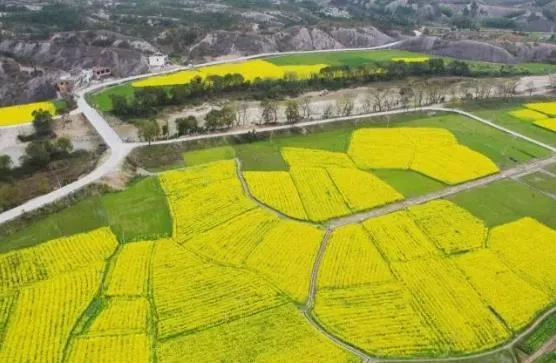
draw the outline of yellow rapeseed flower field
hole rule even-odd
[[[147,287],[149,275],[149,262],[151,257],[153,245],[153,241],[144,241],[140,242],[129,243],[122,246],[116,258],[112,269],[108,273],[107,283],[105,289],[104,294],[108,296],[145,296],[147,293]]]
[[[534,124],[543,128],[556,132],[556,118],[552,118],[554,119],[548,119],[535,121]]]
[[[94,319],[88,329],[86,335],[92,336],[95,335],[109,335],[146,334],[148,327],[148,322],[150,313],[149,308],[149,303],[145,298],[113,297],[108,300],[107,304]]]
[[[16,363],[31,362],[59,362],[63,360],[64,348],[74,327],[98,291],[101,280],[101,272],[104,265],[97,263],[75,272],[68,272],[21,289],[15,306],[12,310],[0,349],[0,361]]]
[[[444,200],[437,200],[421,205],[414,206],[409,208],[409,212],[417,225],[426,233],[430,240],[434,242],[438,248],[447,254],[459,253],[464,251],[476,249],[483,246],[487,237],[487,229],[483,222],[464,209],[451,202]]]
[[[151,342],[148,336],[144,334],[132,334],[130,335],[96,336],[87,336],[76,338],[71,348],[67,361],[70,363],[95,362],[141,363],[152,362]]]
[[[290,171],[293,181],[296,186],[308,216],[310,220],[318,222],[327,220],[336,217],[349,214],[350,210],[346,205],[342,196],[324,168],[314,168],[292,167]]]
[[[280,79],[293,74],[298,79],[309,79],[311,75],[319,73],[321,69],[327,67],[327,64],[307,65],[278,66],[263,60],[251,60],[246,62],[230,63],[203,67],[193,70],[182,71],[170,74],[150,77],[138,81],[132,82],[132,86],[137,88],[146,87],[153,87],[177,85],[190,83],[194,79],[198,77],[202,79],[212,76],[225,76],[229,74],[241,74],[246,81],[253,81],[257,79]]]
[[[328,168],[327,170],[332,180],[340,192],[351,211],[356,212],[373,208],[389,203],[403,199],[403,196],[385,182],[380,179],[373,174],[356,169],[334,168]]]
[[[433,244],[416,224],[407,211],[397,212],[366,220],[363,225],[382,254],[389,262],[415,260],[437,255],[438,251]]]
[[[525,105],[526,108],[537,111],[550,116],[556,117],[556,102],[543,102],[539,103],[529,103]]]
[[[532,218],[526,217],[513,222],[498,226],[492,229],[489,235],[487,245],[505,261],[512,269],[527,280],[533,282],[538,288],[556,298],[556,257],[556,231],[546,226]]]
[[[5,126],[15,125],[27,123],[32,122],[33,118],[32,113],[37,110],[41,109],[49,112],[54,116],[56,109],[52,102],[37,102],[35,103],[26,104],[4,107],[0,107],[0,127]]]
[[[286,304],[223,325],[186,335],[177,336],[161,342],[157,351],[157,361],[161,363],[182,363],[185,357],[192,362],[305,362],[360,362],[358,358],[340,347],[311,326],[293,304]]]
[[[32,283],[43,280],[96,263],[103,263],[115,251],[117,244],[116,238],[109,228],[102,228],[89,232],[52,240],[37,246],[0,255],[0,293],[5,293]]]
[[[296,188],[288,172],[262,172],[250,171],[242,173],[248,185],[250,193],[259,201],[280,212],[293,218],[300,219],[308,219]]]
[[[513,331],[518,331],[531,321],[542,310],[550,305],[551,301],[549,296],[533,286],[510,269],[493,251],[482,250],[456,256],[455,261],[477,291],[486,302],[500,315]]]
[[[339,289],[328,289],[319,292],[316,299],[315,308],[315,314],[320,324],[324,326],[329,332],[375,356],[385,356],[402,357],[420,355],[425,355],[429,356],[442,351],[438,348],[441,344],[434,327],[424,319],[411,295],[401,283],[396,281],[387,282],[364,285],[358,287]]]
[[[429,59],[429,57],[395,57],[397,58],[392,58],[392,61],[397,62],[402,61],[408,63],[423,63],[428,61]]]
[[[247,257],[266,235],[279,221],[277,217],[267,211],[257,208],[242,214],[206,232],[195,235],[193,238],[185,243],[186,248],[196,253],[226,264],[241,265]]]
[[[207,165],[162,173],[160,177],[162,187],[167,195],[170,208],[174,221],[174,237],[177,241],[182,243],[197,234],[208,230],[257,206],[244,194],[241,184],[236,174],[236,167],[233,160],[217,162]]]
[[[344,153],[332,152],[323,150],[289,147],[285,147],[281,149],[281,153],[285,161],[292,167],[332,167],[355,168],[355,166],[349,156]]]
[[[158,242],[155,247],[153,265],[153,275],[152,280],[155,304],[158,318],[157,325],[159,340],[181,333],[189,333],[198,329],[212,327],[280,305],[286,302],[286,298],[279,291],[268,284],[265,279],[243,269],[221,266],[202,261],[192,253],[170,240]]]
[[[522,109],[518,110],[509,112],[509,116],[510,115],[520,120],[527,121],[531,121],[531,122],[540,120],[548,118],[548,116],[542,113],[529,109]]]
[[[291,298],[300,303],[304,302],[307,296],[309,285],[310,277],[316,255],[325,232],[310,225],[299,222],[283,221],[270,231],[247,259],[246,265],[273,281],[279,288],[287,293]]]
[[[451,261],[434,257],[417,259],[410,261],[391,264],[395,275],[403,281],[417,301],[419,309],[425,318],[440,333],[446,345],[442,348],[452,353],[463,353],[491,348],[507,338],[510,334],[505,327],[483,302],[481,298],[470,284],[467,279]]]
[[[498,172],[498,167],[488,157],[457,143],[456,137],[447,130],[435,128],[406,128],[402,127],[387,129],[359,129],[353,133],[348,153],[359,168],[366,169],[411,169],[448,184],[457,184]]]
[[[318,74],[324,68],[329,66],[326,64],[318,64],[314,65],[283,65],[278,67],[284,72],[284,76],[292,75],[299,79],[309,79],[313,75]]]
[[[318,285],[319,289],[326,288],[343,288],[393,280],[394,278],[389,269],[388,265],[372,242],[368,233],[358,224],[341,227],[334,231],[329,241],[319,270],[318,279]]]

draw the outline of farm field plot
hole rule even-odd
[[[153,353],[162,362],[182,361],[184,356],[210,360],[231,357],[240,360],[358,361],[356,357],[323,335],[320,328],[375,357],[427,357],[472,353],[498,345],[526,326],[537,314],[556,302],[556,288],[550,262],[556,258],[555,231],[532,218],[519,218],[494,225],[485,223],[456,204],[446,201],[432,202],[337,229],[330,234],[315,280],[314,310],[308,313],[322,327],[317,329],[306,320],[300,308],[308,301],[313,269],[326,232],[311,224],[288,220],[251,202],[241,187],[235,161],[226,160],[163,173],[159,177],[175,224],[170,237],[123,243],[109,228],[61,238],[0,255],[0,272],[4,286],[0,293],[0,324],[7,331],[0,355],[11,361],[28,361],[30,356],[59,357],[78,362],[86,356],[101,360],[116,356],[121,361],[152,361]],[[57,298],[56,310],[35,302]],[[331,176],[345,169],[350,173],[358,169],[334,167]],[[327,168],[297,168],[301,170],[320,170],[328,176]],[[32,336],[37,345],[28,345]]]
[[[0,107],[0,127],[4,126],[8,126],[22,124],[31,122],[34,119],[32,114],[34,111],[41,110],[47,111],[54,115],[56,110],[54,103],[50,102],[38,102],[36,103],[24,104],[20,105],[4,107]]]

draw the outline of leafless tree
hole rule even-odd
[[[373,109],[373,98],[371,94],[369,93],[365,93],[363,97],[362,110],[363,113],[371,113]]]
[[[247,122],[248,116],[248,110],[249,106],[247,102],[243,101],[238,104],[237,109],[237,118],[238,122],[240,125],[245,126]]]
[[[374,100],[374,104],[373,109],[377,111],[382,111],[386,108],[386,104],[389,96],[390,94],[390,89],[384,88],[379,88],[374,88],[369,90],[369,93]]]
[[[352,113],[354,108],[354,104],[355,96],[350,93],[346,93],[340,98],[336,100],[336,106],[337,116],[343,117],[350,116]]]
[[[301,101],[301,102],[300,106],[302,111],[302,115],[304,119],[308,119],[310,118],[312,114],[311,105],[312,98],[309,96],[304,96]]]
[[[413,88],[409,85],[407,85],[399,89],[400,101],[401,103],[404,108],[407,109],[409,108],[415,95]]]
[[[448,84],[444,81],[440,80],[436,81],[429,81],[424,82],[425,93],[428,103],[433,104],[442,103],[445,99]]]
[[[332,117],[334,112],[334,108],[332,104],[330,103],[329,103],[324,110],[322,117],[322,119],[328,119]]]
[[[270,100],[266,100],[261,102],[261,119],[264,124],[272,124],[277,122],[277,117],[278,105],[276,101]]]

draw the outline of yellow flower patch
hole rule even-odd
[[[148,336],[144,334],[135,334],[131,335],[99,336],[85,336],[76,338],[73,344],[67,361],[71,363],[94,362],[107,362],[130,363],[144,363],[151,362],[152,353],[151,348],[152,344]]]
[[[349,156],[344,153],[333,152],[322,150],[288,147],[281,148],[281,153],[284,159],[290,166],[301,167],[332,167],[355,168],[355,166]]]
[[[407,128],[378,129],[359,129],[353,133],[348,153],[360,169],[408,169],[416,171],[447,184],[456,184],[482,177],[498,172],[498,167],[489,158],[462,145],[458,144],[456,138],[448,130],[435,128]]]
[[[428,61],[429,59],[429,57],[399,57],[395,58],[392,58],[392,61],[397,62],[402,61],[408,63],[423,63]]]
[[[543,291],[549,294],[554,298],[556,294],[556,253],[556,231],[540,223],[532,218],[526,217],[513,222],[496,227],[491,230],[488,241],[488,246],[506,262],[511,269]]]
[[[525,105],[526,108],[537,111],[550,116],[555,116],[556,118],[556,102],[543,102],[541,103],[529,103]]]
[[[318,276],[318,283],[319,289],[324,288],[342,288],[393,280],[393,277],[386,262],[382,257],[370,238],[369,234],[365,231],[361,225],[355,224],[339,228],[334,231],[329,241],[322,260]]]
[[[529,109],[519,109],[521,110],[512,111],[508,113],[510,115],[520,120],[527,121],[531,121],[531,122],[545,119],[548,117],[546,115],[536,111]]]
[[[337,289],[329,289],[320,291],[316,299],[315,314],[318,320],[329,332],[375,356],[386,356],[401,357],[423,354],[429,356],[431,351],[438,352],[438,346],[442,345],[433,326],[423,319],[411,295],[400,282],[392,281],[351,288]]]
[[[370,235],[372,240],[384,256],[389,262],[415,260],[439,254],[434,245],[416,224],[407,211],[401,211],[370,219],[362,223],[364,227]]]
[[[325,232],[310,225],[291,221],[283,221],[268,233],[247,260],[247,265],[273,281],[279,288],[287,293],[291,298],[300,303],[304,302],[308,293],[310,277],[316,255]]]
[[[282,306],[264,311],[232,322],[191,334],[179,336],[160,342],[157,348],[157,361],[161,363],[182,363],[185,357],[192,362],[295,362],[360,362],[358,358],[337,345],[309,324],[293,304],[287,304]]]
[[[403,199],[403,195],[399,193],[393,188],[373,174],[356,169],[336,168],[328,168],[327,170],[334,183],[342,195],[349,208],[354,212],[370,209],[389,203]]]
[[[507,338],[510,334],[505,327],[483,302],[481,298],[456,266],[450,260],[435,258],[421,258],[406,262],[395,263],[391,265],[395,275],[403,281],[417,301],[419,309],[425,318],[440,334],[445,345],[442,349],[452,353],[463,353],[491,348]]]
[[[242,173],[248,185],[250,193],[259,201],[274,209],[291,217],[298,219],[308,219],[296,188],[288,172],[253,172],[251,171]]]
[[[28,123],[33,121],[33,112],[41,109],[49,112],[53,115],[55,115],[56,108],[52,102],[38,102],[34,103],[4,107],[0,107],[0,127],[4,126],[8,126],[21,124]]]
[[[487,237],[487,229],[483,222],[475,217],[466,210],[446,200],[437,200],[421,205],[417,205],[409,208],[409,212],[417,225],[426,233],[430,240],[434,242],[436,246],[447,254],[457,253],[482,247]]]
[[[534,124],[543,128],[556,132],[556,119],[547,119],[545,120],[539,120],[534,122]]]
[[[152,254],[153,242],[149,241],[137,242],[124,244],[116,257],[112,270],[108,272],[107,284],[104,293],[106,296],[146,296],[147,292],[149,275],[149,264]]]
[[[290,65],[278,66],[284,72],[284,76],[292,75],[298,79],[306,79],[311,78],[312,75],[318,74],[324,68],[329,66],[326,64],[318,64],[314,65]]]
[[[240,215],[203,233],[196,234],[191,240],[186,242],[185,247],[199,254],[223,263],[229,264],[240,265],[265,236],[279,221],[277,217],[270,213],[262,209],[256,208]]]
[[[144,298],[124,298],[117,297],[109,299],[107,304],[99,314],[95,317],[86,334],[90,336],[95,335],[119,335],[141,333],[147,333],[148,323],[150,313],[149,310],[149,302]]]
[[[290,171],[293,180],[298,190],[301,199],[310,220],[320,222],[336,217],[349,214],[350,210],[346,205],[341,194],[330,178],[326,170],[321,168],[312,168],[292,167]]]
[[[481,250],[456,256],[455,261],[477,291],[514,331],[518,331],[531,321],[542,310],[550,305],[551,300],[549,296],[533,286],[508,268],[496,254],[487,250]]]
[[[266,280],[251,272],[241,269],[212,264],[201,260],[194,255],[170,240],[156,242],[154,254],[152,283],[154,295],[154,301],[157,311],[158,320],[157,324],[158,332],[158,338],[162,339],[182,333],[186,333],[219,325],[242,317],[251,315],[285,303],[286,299],[279,291],[269,285]]]

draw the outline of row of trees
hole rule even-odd
[[[155,115],[157,108],[172,105],[180,105],[204,101],[208,99],[219,98],[231,93],[256,100],[273,100],[288,97],[294,97],[307,91],[327,89],[333,90],[362,85],[378,81],[400,80],[412,76],[420,77],[437,76],[478,76],[482,75],[503,76],[517,73],[512,65],[503,65],[494,72],[491,68],[483,69],[471,69],[467,62],[455,60],[448,63],[439,58],[434,58],[424,62],[381,62],[352,67],[346,65],[326,67],[308,79],[298,79],[295,74],[289,74],[282,79],[257,79],[252,82],[244,79],[241,74],[230,74],[223,76],[210,76],[204,79],[195,78],[188,84],[164,87],[148,87],[136,89],[132,100],[120,95],[111,95],[112,107],[112,113],[123,118],[150,118]]]
[[[238,102],[230,102],[218,109],[213,109],[204,117],[204,126],[194,115],[176,119],[176,135],[169,135],[167,125],[160,128],[154,120],[137,122],[141,137],[149,142],[160,136],[179,136],[196,133],[209,132],[230,128],[234,126],[245,126],[252,122],[268,125],[284,122],[292,124],[303,121],[311,120],[317,117],[324,119],[335,117],[346,117],[356,114],[387,111],[397,108],[423,107],[427,105],[448,102],[458,102],[462,100],[486,100],[494,97],[508,99],[515,95],[516,81],[507,79],[473,79],[466,82],[451,82],[445,79],[423,80],[409,82],[401,87],[375,87],[356,94],[349,92],[343,94],[318,112],[315,108],[313,97],[307,96],[297,99],[289,99],[282,101],[271,99],[263,100],[258,103],[256,115],[249,114],[250,103],[244,101]]]

